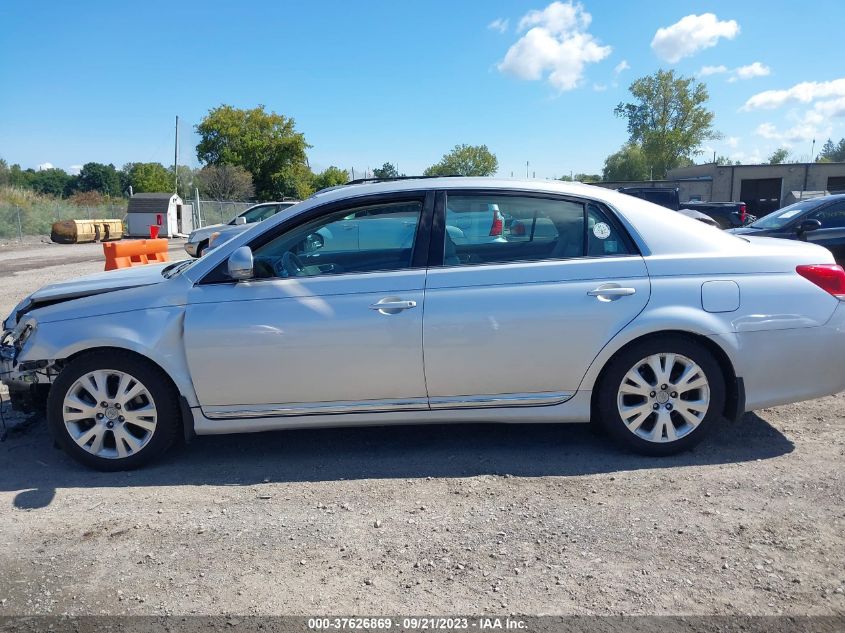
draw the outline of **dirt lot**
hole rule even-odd
[[[422,427],[300,431],[249,436],[200,438],[150,468],[131,473],[101,474],[84,469],[50,446],[43,421],[14,418],[15,427],[0,448],[0,614],[400,614],[509,613],[536,614],[845,614],[845,396],[750,413],[739,425],[725,424],[696,451],[664,460],[624,454],[582,425]],[[16,301],[40,284],[101,269],[97,248],[32,245],[0,249],[0,311],[4,316]]]

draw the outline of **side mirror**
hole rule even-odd
[[[232,252],[227,261],[227,273],[230,278],[237,281],[251,279],[254,275],[254,263],[252,251],[249,247],[243,246]]]
[[[247,218],[243,216],[239,216],[235,218],[235,225],[243,225],[247,223]]]
[[[808,219],[803,221],[798,225],[797,230],[798,233],[801,234],[817,230],[822,228],[822,224],[819,220],[813,219]]]

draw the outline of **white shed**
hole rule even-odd
[[[193,230],[192,213],[192,205],[183,203],[182,199],[176,194],[164,193],[139,193],[132,196],[129,200],[127,212],[127,235],[131,237],[150,237],[150,226],[159,226],[159,237],[166,237],[185,236]]]

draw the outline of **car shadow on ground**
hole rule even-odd
[[[58,488],[193,485],[248,485],[266,482],[303,482],[391,478],[442,478],[484,475],[509,475],[518,477],[573,476],[698,465],[713,465],[769,459],[792,452],[794,444],[757,414],[749,413],[738,423],[722,422],[702,444],[687,453],[663,458],[644,457],[623,450],[586,424],[469,424],[296,430],[254,434],[198,437],[186,447],[174,448],[162,459],[143,469],[122,473],[99,473],[81,466],[53,447],[44,423],[34,424],[17,433],[13,432],[7,442],[0,445],[0,491],[18,492],[12,503],[21,510],[48,507]]]

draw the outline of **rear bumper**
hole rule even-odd
[[[819,327],[745,332],[731,335],[738,344],[735,366],[736,374],[743,378],[746,395],[745,411],[749,411],[822,397],[845,391],[845,302],[841,302],[831,318],[825,325]]]

